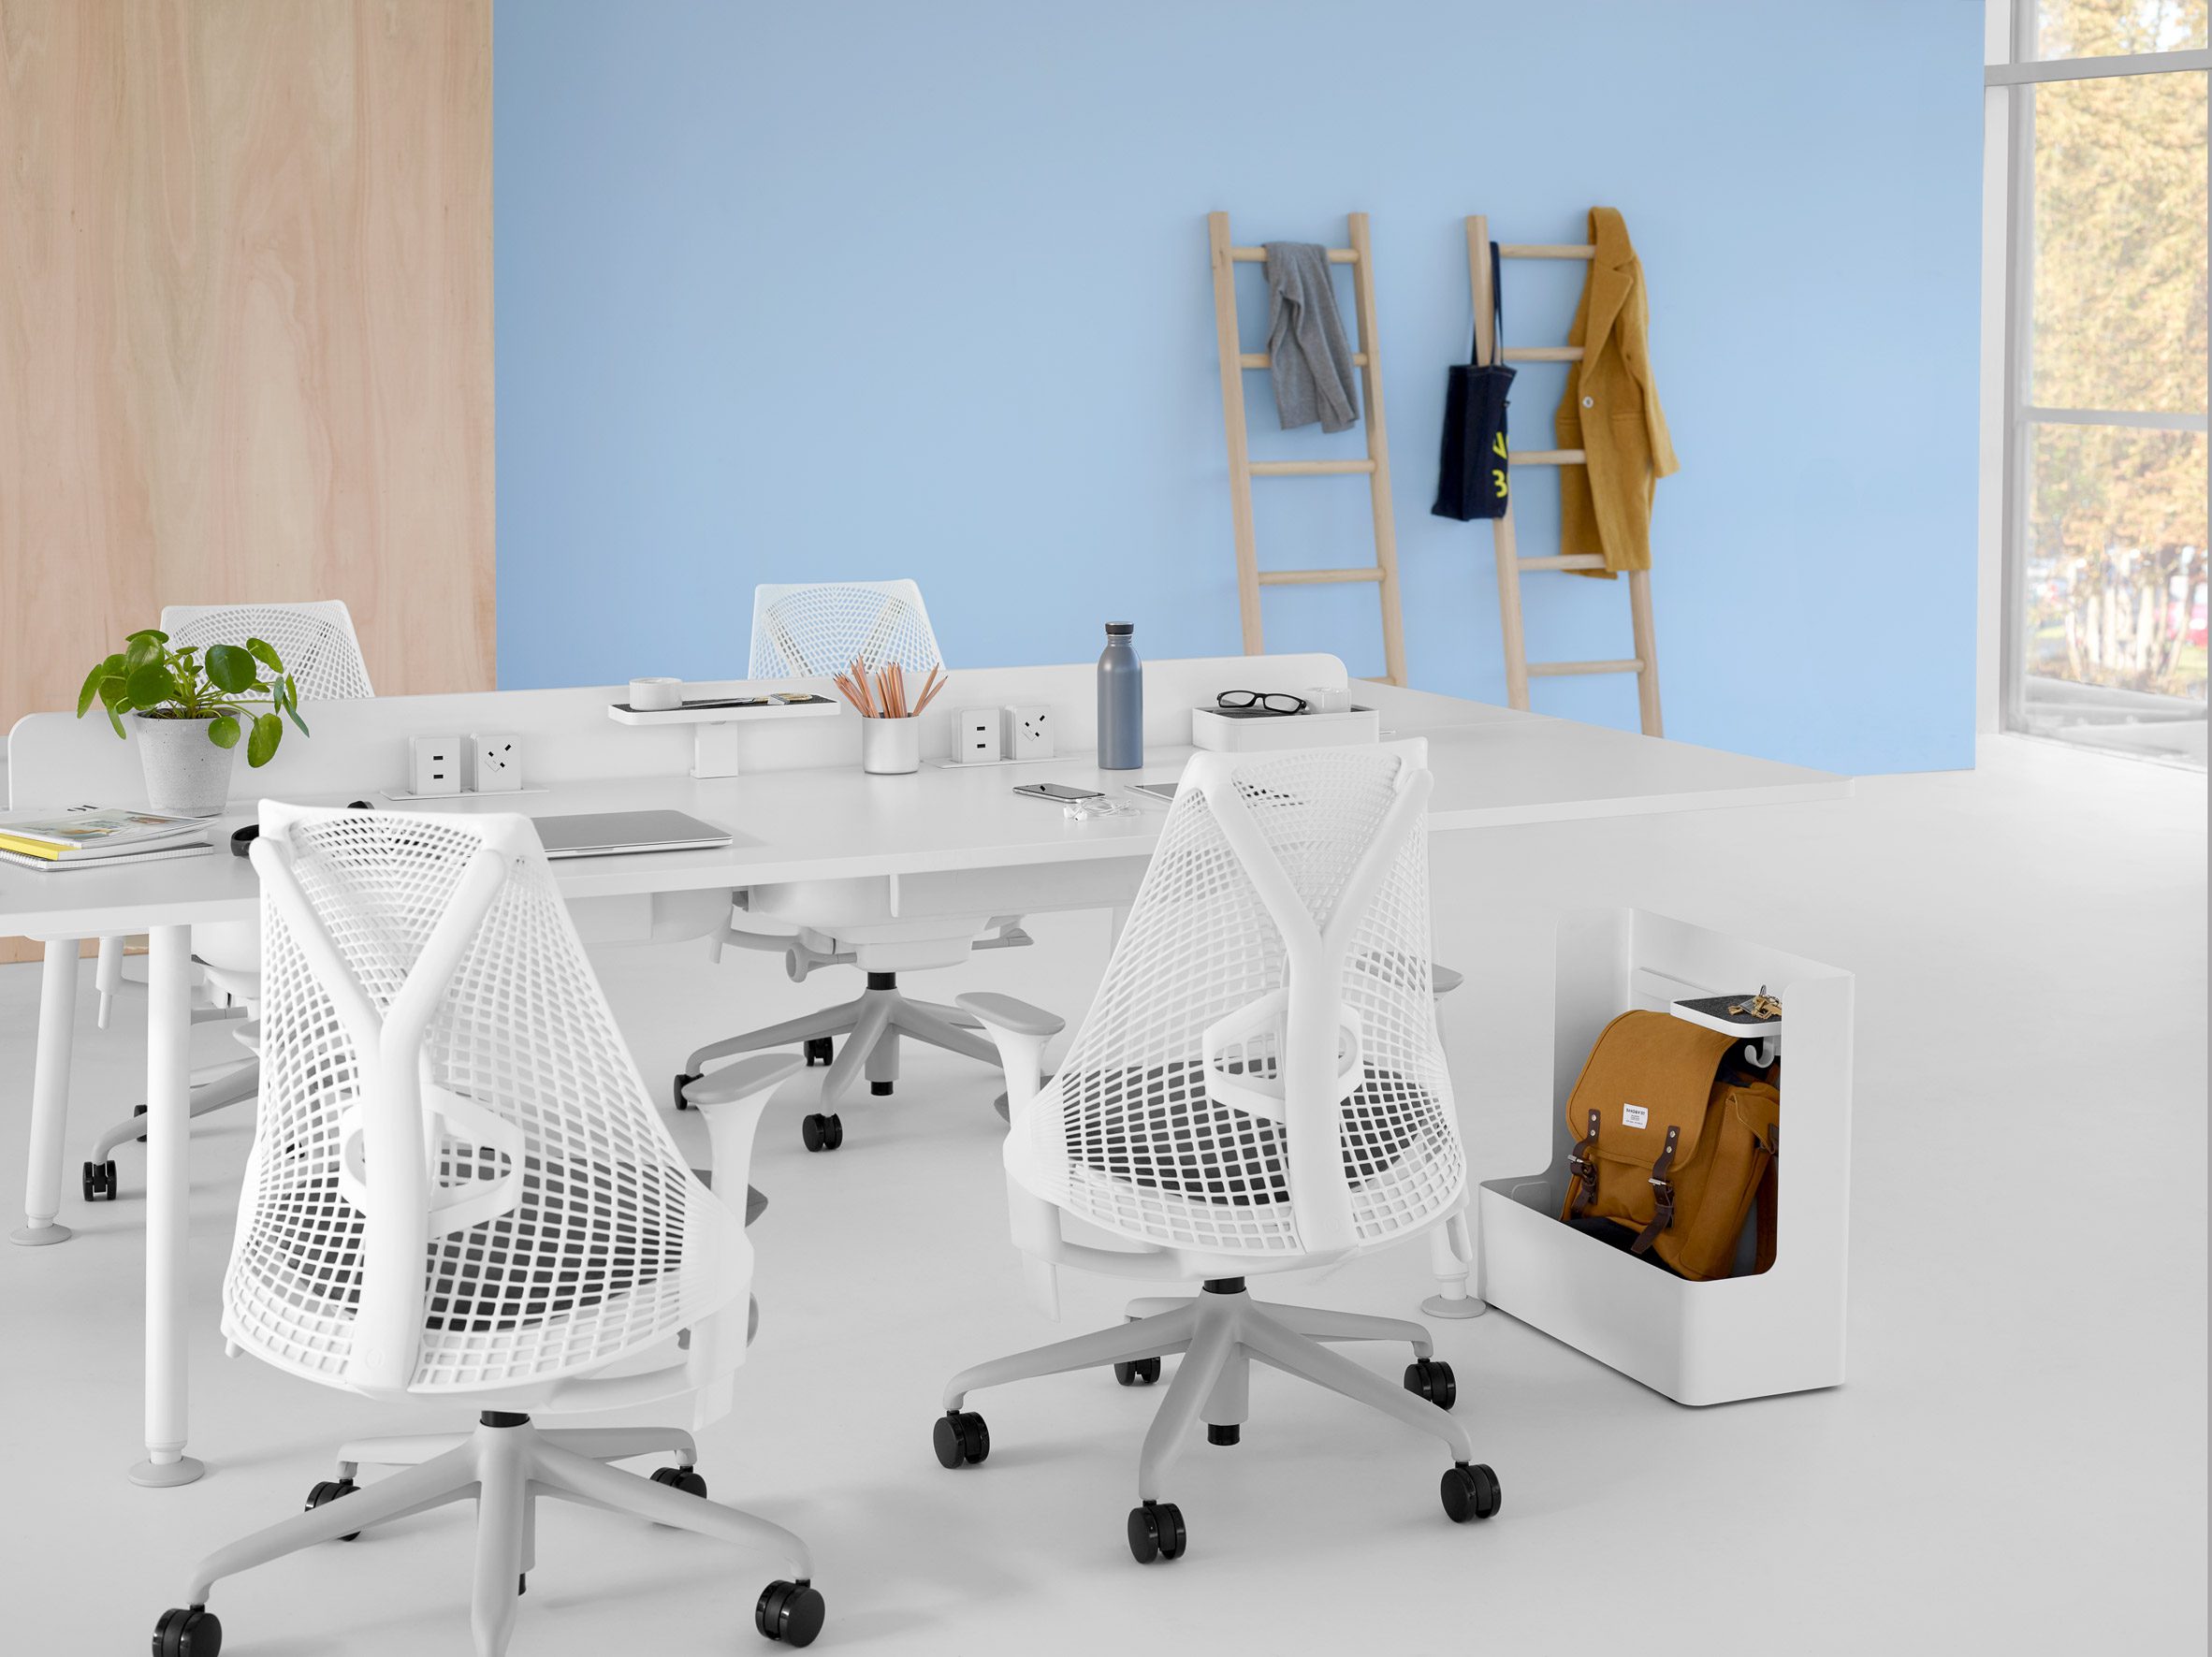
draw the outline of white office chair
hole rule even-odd
[[[899,918],[893,914],[889,880],[873,879],[791,883],[752,888],[712,946],[716,954],[725,945],[781,954],[794,982],[823,965],[854,965],[866,974],[861,996],[830,1009],[704,1046],[691,1054],[674,1084],[676,1108],[686,1108],[688,1089],[718,1060],[765,1048],[799,1043],[808,1064],[827,1064],[818,1110],[802,1119],[802,1140],[809,1151],[835,1150],[844,1139],[837,1105],[863,1074],[876,1097],[894,1093],[901,1038],[911,1039],[985,1063],[997,1062],[993,1047],[972,1032],[977,1021],[955,1008],[910,998],[898,988],[897,972],[959,965],[976,948],[1017,947],[1030,941],[1014,916]],[[894,661],[918,676],[941,661],[918,586],[910,580],[756,587],[749,677],[823,676],[849,669],[856,659],[871,671]]]
[[[649,1102],[527,819],[511,815],[423,817],[314,810],[265,802],[253,859],[264,890],[263,1101],[223,1294],[227,1340],[290,1374],[380,1401],[464,1405],[481,1413],[471,1434],[357,1441],[338,1450],[338,1476],[311,1490],[306,1510],[207,1556],[193,1572],[185,1606],[163,1614],[154,1637],[155,1657],[205,1657],[220,1645],[221,1626],[205,1606],[214,1581],[312,1546],[464,1498],[477,1501],[472,1623],[478,1657],[505,1652],[532,1555],[539,1496],[606,1507],[769,1553],[793,1571],[759,1597],[755,1625],[772,1639],[808,1644],[823,1618],[806,1545],[782,1528],[707,1501],[691,1433],[677,1429],[540,1429],[532,1415],[612,1409],[690,1396],[696,1427],[726,1411],[745,1348],[752,1254],[739,1216],[693,1177]],[[729,1068],[692,1095],[707,1112],[718,1185],[741,1191],[765,1093],[798,1063],[773,1056]],[[604,1463],[665,1450],[677,1462],[646,1478]],[[355,1484],[361,1462],[402,1465],[379,1482]]]
[[[165,606],[159,622],[174,647],[238,644],[257,636],[274,647],[305,703],[373,697],[374,692],[347,605],[341,600],[284,603]],[[249,923],[194,926],[191,950],[211,987],[230,1004],[251,1010],[258,995],[259,944],[257,928]],[[112,1153],[122,1144],[142,1140],[142,1104],[130,1119],[109,1127],[96,1142],[80,1176],[85,1201],[114,1200],[120,1193]],[[252,1057],[193,1089],[189,1114],[195,1118],[254,1097],[258,1088],[258,1062]],[[98,1023],[105,1028],[110,1000],[121,981],[122,936],[103,937],[95,981],[99,994]],[[240,1034],[250,1045],[254,1034],[250,1024]]]
[[[1500,1486],[1449,1410],[1457,1384],[1419,1323],[1254,1301],[1246,1277],[1327,1265],[1431,1231],[1466,1205],[1467,1176],[1432,1002],[1425,807],[1432,783],[1419,740],[1371,747],[1194,757],[1092,1009],[1051,1083],[1039,1085],[1042,1047],[1063,1022],[1000,995],[963,996],[1000,1045],[1015,1112],[1004,1152],[1013,1237],[1055,1314],[1058,1265],[1138,1279],[1204,1282],[1197,1297],[1137,1301],[1125,1325],[966,1370],[948,1385],[934,1441],[948,1469],[984,1461],[990,1434],[966,1398],[979,1388],[1112,1362],[1123,1385],[1157,1381],[1162,1354],[1185,1354],[1142,1446],[1128,1542],[1139,1562],[1180,1556],[1187,1534],[1179,1507],[1162,1499],[1167,1470],[1201,1417],[1213,1445],[1238,1443],[1253,1359],[1304,1378],[1442,1438],[1452,1455],[1441,1496],[1455,1522],[1496,1513]],[[1344,1340],[1407,1341],[1416,1355],[1399,1385],[1322,1344]],[[1107,1249],[1066,1241],[1062,1221],[1078,1220],[1127,1246]]]

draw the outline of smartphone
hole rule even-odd
[[[1157,802],[1171,804],[1179,790],[1179,783],[1139,783],[1127,784],[1126,792],[1146,797]]]
[[[1047,782],[1015,786],[1013,792],[1019,794],[1063,803],[1085,801],[1103,798],[1101,792]]]

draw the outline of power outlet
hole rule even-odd
[[[474,792],[515,792],[521,788],[520,755],[517,739],[510,734],[473,734],[469,739],[467,749],[468,765],[467,787]]]
[[[997,763],[1003,757],[1002,719],[1001,709],[991,707],[962,710],[958,721],[958,757],[963,763]]]
[[[1006,758],[1016,761],[1051,759],[1055,753],[1055,727],[1048,705],[1024,705],[1006,708]]]
[[[410,738],[410,792],[417,795],[429,796],[458,793],[461,784],[460,743],[457,736],[415,736]]]

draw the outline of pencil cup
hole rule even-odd
[[[866,773],[880,775],[911,774],[919,770],[919,717],[900,718],[864,718],[861,722],[863,768]]]

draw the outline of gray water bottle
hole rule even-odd
[[[1097,701],[1099,768],[1114,770],[1139,769],[1143,765],[1143,690],[1142,663],[1131,643],[1133,624],[1127,622],[1106,623],[1107,645],[1098,662]]]

